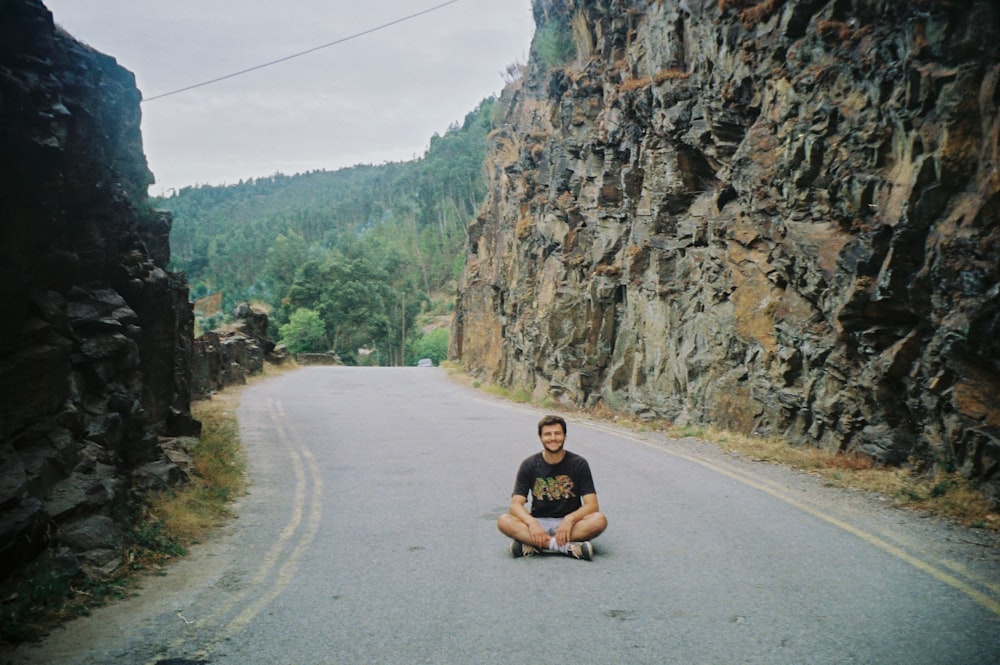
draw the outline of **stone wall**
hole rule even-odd
[[[1000,498],[1000,69],[1000,11],[994,2],[862,0],[535,0],[539,33],[562,35],[576,43],[575,60],[542,63],[538,33],[524,76],[506,88],[488,162],[491,194],[470,231],[469,253],[458,296],[451,353],[473,374],[575,405],[606,404],[641,415],[681,423],[711,423],[745,432],[784,435],[792,443],[859,451],[885,462],[960,468]]]
[[[245,385],[248,376],[262,373],[265,361],[278,365],[287,359],[282,349],[277,349],[267,335],[268,317],[266,313],[254,308],[248,303],[240,303],[235,308],[233,314],[234,323],[221,329],[206,332],[195,339],[191,364],[192,378],[192,399],[209,399],[212,393],[233,385]]]
[[[52,16],[39,0],[9,0],[0,6],[0,297],[4,310],[0,323],[0,578],[6,578],[44,551],[55,553],[64,566],[108,573],[121,564],[126,532],[122,522],[136,478],[145,487],[184,478],[159,444],[168,437],[196,435],[200,429],[189,413],[190,358],[193,321],[185,278],[168,271],[170,216],[150,209],[145,191],[152,180],[143,152],[140,130],[140,95],[133,76],[112,58],[92,50],[54,27]]]

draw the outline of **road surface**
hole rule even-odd
[[[511,559],[494,520],[506,508],[519,461],[540,449],[534,426],[543,411],[498,400],[450,380],[441,369],[307,367],[245,388],[238,413],[251,473],[250,491],[237,507],[239,517],[218,538],[150,584],[141,596],[55,632],[47,643],[17,650],[13,662],[253,665],[374,664],[483,664],[520,662],[682,664],[1000,664],[1000,566],[989,536],[882,507],[873,498],[829,488],[811,476],[738,459],[697,441],[677,441],[570,418],[566,447],[589,458],[609,528],[595,543],[595,560],[587,562],[554,555]]]

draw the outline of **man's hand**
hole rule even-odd
[[[534,545],[542,549],[548,549],[550,537],[538,523],[536,520],[532,522],[528,523],[528,529],[531,540]]]
[[[570,542],[572,530],[575,522],[570,516],[566,516],[561,522],[555,533],[556,543],[560,547]]]

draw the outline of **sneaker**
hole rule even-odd
[[[533,556],[539,552],[538,548],[531,545],[525,544],[519,541],[513,540],[509,546],[509,550],[512,556],[517,557],[526,557]]]
[[[568,543],[566,555],[585,560],[592,560],[593,556],[593,545],[588,541],[583,541],[581,542],[576,542]]]

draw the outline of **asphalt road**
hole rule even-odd
[[[507,505],[518,462],[540,448],[534,429],[542,411],[494,399],[449,380],[441,369],[315,368],[306,368],[255,384],[243,391],[238,412],[253,479],[249,494],[238,506],[239,517],[217,541],[168,573],[159,587],[128,609],[90,618],[104,629],[78,637],[61,651],[21,650],[22,662],[256,665],[381,664],[485,664],[518,662],[692,664],[995,664],[1000,662],[1000,571],[996,552],[971,533],[881,507],[870,498],[827,488],[810,476],[733,458],[699,442],[670,440],[570,418],[566,447],[589,458],[609,528],[595,543],[595,560],[586,562],[555,555],[513,560],[494,522]]]

